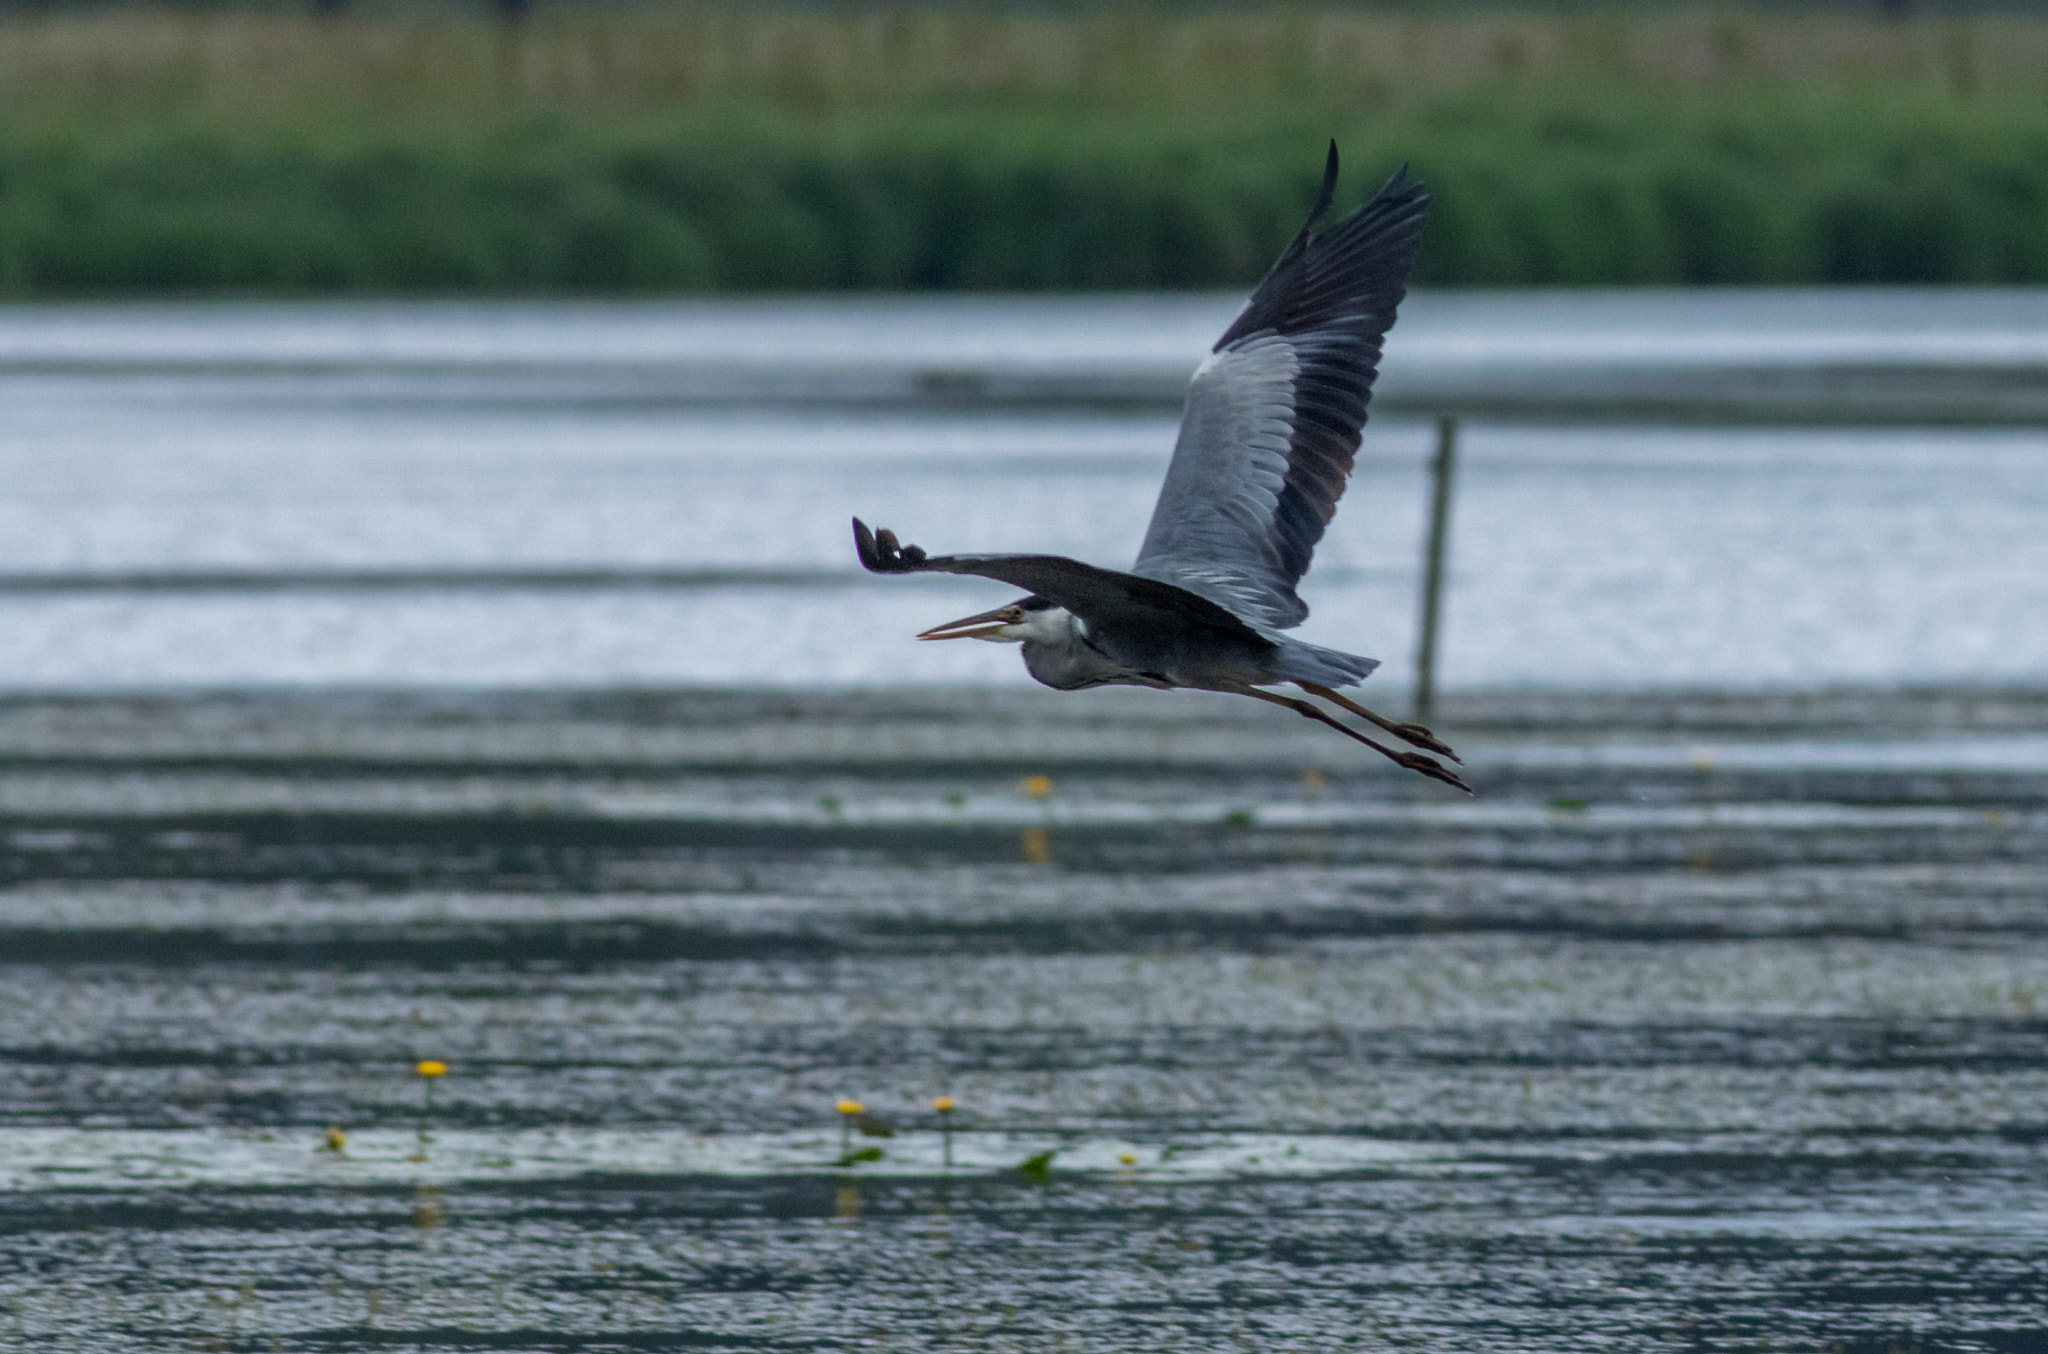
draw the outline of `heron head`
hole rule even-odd
[[[917,635],[919,640],[936,640],[975,638],[996,642],[1022,642],[1040,636],[1043,624],[1057,608],[1043,599],[1033,596],[998,608],[933,627]]]

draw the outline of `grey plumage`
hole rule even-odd
[[[1428,198],[1401,172],[1370,202],[1321,235],[1314,233],[1334,194],[1338,160],[1332,143],[1319,198],[1307,221],[1192,378],[1174,455],[1136,563],[1125,573],[1045,554],[934,556],[854,520],[857,549],[863,566],[878,573],[945,572],[983,576],[1028,590],[1030,598],[925,632],[926,639],[973,637],[1019,642],[1033,678],[1062,690],[1111,684],[1207,689],[1254,696],[1326,723],[1413,770],[1466,790],[1461,779],[1430,757],[1390,749],[1304,701],[1257,689],[1292,682],[1414,745],[1457,758],[1425,728],[1384,719],[1336,692],[1368,676],[1378,661],[1308,644],[1280,633],[1307,617],[1295,589],[1336,509],[1355,458],[1385,333],[1393,323],[1420,240]]]
[[[1133,573],[1186,587],[1272,629],[1292,628],[1309,613],[1294,591],[1333,515],[1352,469],[1386,331],[1392,326],[1420,241],[1428,197],[1401,172],[1370,203],[1318,238],[1309,233],[1328,208],[1335,186],[1337,159],[1333,142],[1319,199],[1307,222],[1192,379],[1181,434]]]

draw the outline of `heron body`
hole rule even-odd
[[[1384,719],[1338,693],[1369,675],[1378,661],[1305,643],[1284,634],[1309,614],[1295,591],[1344,491],[1358,446],[1385,333],[1392,326],[1420,240],[1428,198],[1400,173],[1368,203],[1319,235],[1314,230],[1333,198],[1338,162],[1333,142],[1318,202],[1301,230],[1192,377],[1175,452],[1137,559],[1127,573],[1053,555],[931,555],[854,520],[862,565],[879,573],[945,572],[978,575],[1024,588],[1025,599],[923,632],[921,640],[971,638],[1020,644],[1027,669],[1038,682],[1065,691],[1109,684],[1198,689],[1252,696],[1318,720],[1417,772],[1469,792],[1454,773],[1430,756],[1391,749],[1304,700],[1261,689],[1288,683],[1330,702],[1411,744],[1456,759],[1427,729]]]
[[[1373,670],[1378,661],[1324,649],[1282,636],[1271,637],[1220,628],[1143,619],[1134,624],[1096,629],[1078,615],[1036,596],[1016,605],[1020,615],[1016,621],[992,621],[1002,629],[973,637],[1019,642],[1027,670],[1042,684],[1066,691],[1101,685],[1138,685],[1164,689],[1185,688],[1238,692],[1241,688],[1304,680],[1347,686]],[[931,638],[952,637],[927,631]]]

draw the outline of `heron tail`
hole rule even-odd
[[[1339,688],[1360,683],[1380,665],[1380,661],[1314,645],[1290,638],[1281,638],[1278,666],[1285,680],[1314,682],[1322,685]]]

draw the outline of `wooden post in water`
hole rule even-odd
[[[1434,716],[1435,672],[1457,441],[1457,422],[1454,416],[1444,415],[1438,417],[1436,447],[1431,469],[1432,487],[1420,602],[1420,623],[1413,708],[1415,721],[1427,724]]]

